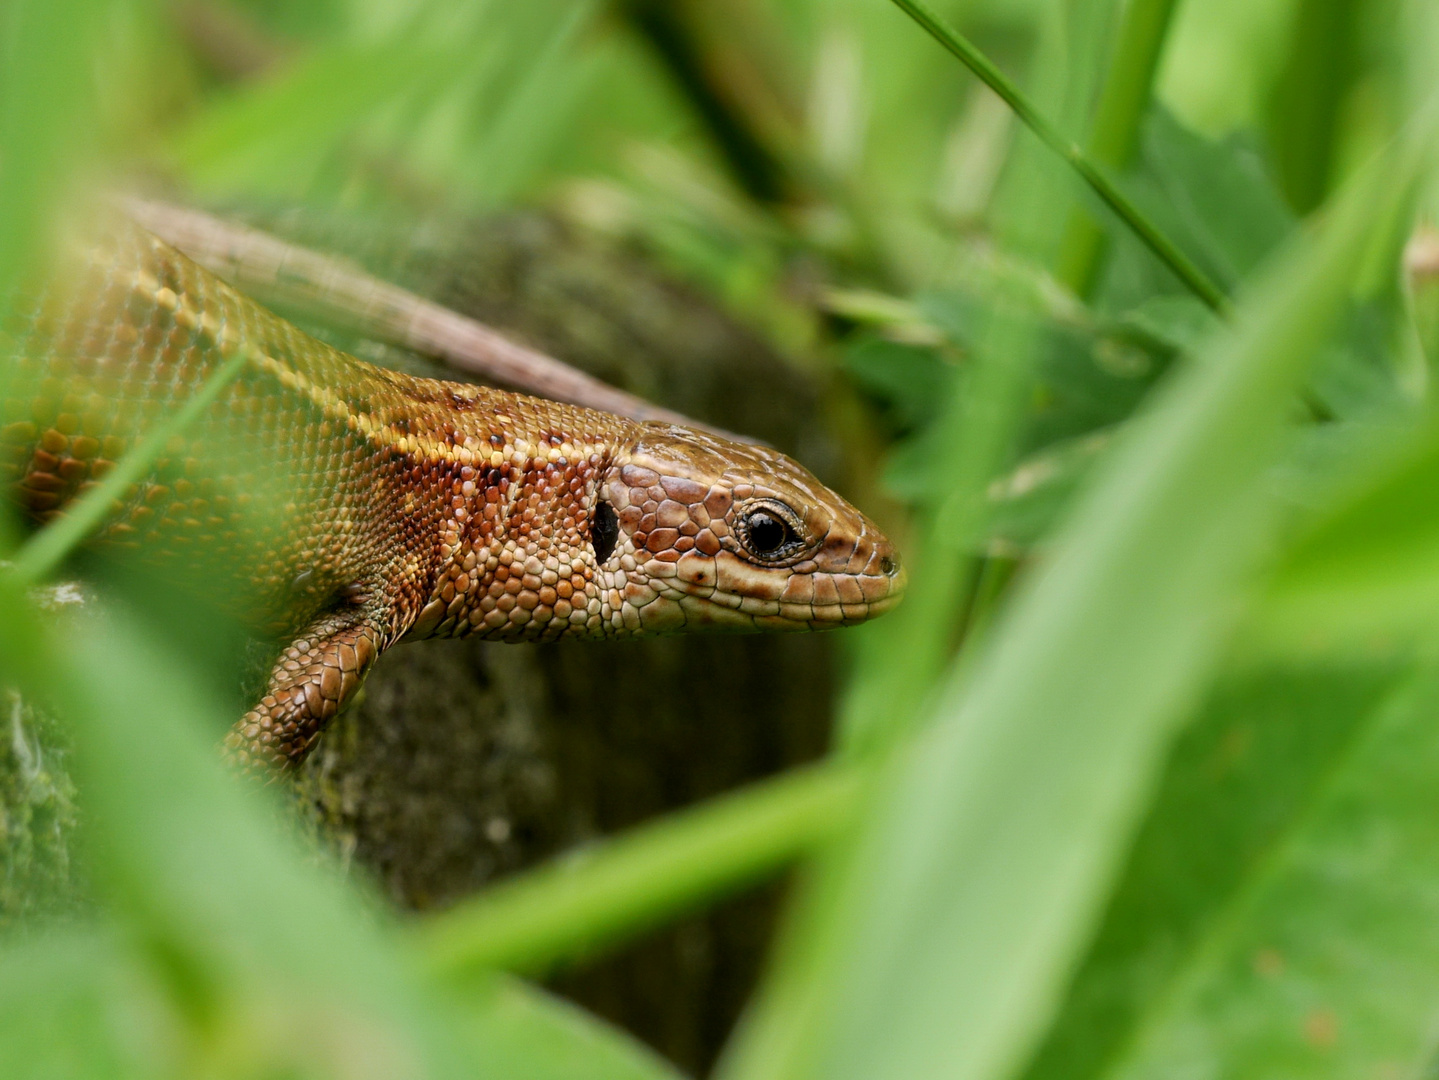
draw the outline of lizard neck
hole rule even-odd
[[[428,433],[429,452],[415,461],[429,476],[409,480],[408,492],[432,491],[435,564],[429,593],[406,634],[408,638],[479,635],[504,640],[548,640],[569,635],[604,636],[619,598],[609,598],[592,537],[600,491],[619,453],[634,441],[636,425],[608,415],[513,395],[489,398],[483,409],[458,409]],[[486,391],[441,384],[426,389],[473,400]]]

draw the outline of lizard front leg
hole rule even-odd
[[[234,727],[225,740],[226,756],[246,772],[266,773],[300,764],[333,717],[351,700],[381,650],[384,638],[376,625],[354,610],[324,613],[287,647],[272,669],[264,696]]]

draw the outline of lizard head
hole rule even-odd
[[[603,592],[622,601],[617,613],[631,631],[658,632],[700,628],[743,630],[816,629],[855,624],[879,614],[898,603],[906,582],[897,551],[871,521],[791,459],[766,447],[741,444],[684,428],[650,422],[640,426],[637,440],[617,456],[598,490],[591,516],[591,538]]]

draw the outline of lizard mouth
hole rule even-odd
[[[894,608],[902,600],[908,577],[895,558],[878,560],[889,564],[878,573],[856,574],[806,574],[779,580],[742,564],[719,576],[726,587],[706,587],[675,579],[667,590],[686,626],[739,631],[814,630],[850,626],[865,622]]]

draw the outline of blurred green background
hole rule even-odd
[[[791,450],[896,536],[914,575],[904,607],[864,628],[816,638],[501,649],[436,643],[398,651],[294,784],[253,792],[226,775],[213,752],[265,651],[195,617],[185,599],[79,556],[54,578],[96,588],[81,605],[28,574],[36,541],[8,521],[0,580],[0,943],[0,1077],[185,1077],[860,1078],[1421,1077],[1434,1075],[1439,1001],[1439,581],[1439,255],[1433,225],[1439,15],[1428,0],[949,0],[928,10],[888,0],[414,0],[9,0],[0,10],[0,290],[12,296],[85,200],[124,191],[206,208],[361,264],[650,398]],[[284,313],[372,361],[435,370],[423,359],[339,331],[299,308]],[[970,46],[1002,73],[988,88],[956,57]]]

